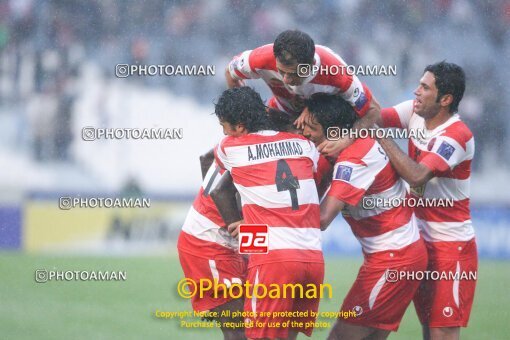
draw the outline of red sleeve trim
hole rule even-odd
[[[334,180],[329,191],[328,190],[328,195],[336,198],[350,205],[355,206],[358,204],[367,191],[357,188],[343,181],[338,180]]]

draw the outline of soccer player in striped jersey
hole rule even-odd
[[[364,201],[376,202],[396,198],[406,199],[408,194],[405,184],[392,167],[387,156],[377,142],[373,138],[358,139],[339,154],[334,167],[332,184],[320,208],[321,228],[325,230],[341,211],[361,245],[364,256],[364,262],[352,287],[343,302],[341,311],[353,311],[358,315],[354,318],[338,319],[329,335],[329,339],[345,339],[386,338],[391,331],[397,331],[399,324],[421,281],[415,280],[395,280],[401,271],[412,272],[426,270],[427,254],[423,241],[420,237],[413,209],[402,204],[375,206]],[[341,97],[316,93],[305,103],[309,118],[302,133],[316,144],[322,143],[326,138],[327,128],[334,127],[350,129],[354,124],[356,117],[352,107]]]
[[[215,189],[225,171],[219,167],[213,158],[209,159],[205,154],[200,160],[202,169],[203,183],[188,213],[179,236],[177,245],[179,258],[185,277],[199,283],[201,279],[209,279],[212,283],[216,281],[229,287],[233,284],[241,284],[245,281],[247,270],[246,260],[237,251],[237,242],[228,232],[226,228],[227,224],[239,220],[239,215],[236,208],[229,214],[234,218],[226,222],[221,216],[211,197],[211,191]],[[213,290],[209,290],[202,298],[196,293],[191,299],[193,309],[198,312],[217,312],[220,317],[214,319],[219,322],[225,339],[233,340],[244,339],[244,329],[240,327],[236,328],[225,326],[227,322],[233,322],[240,325],[244,319],[240,317],[233,318],[229,316],[222,316],[223,310],[230,310],[223,315],[240,315],[244,307],[244,298],[233,299],[227,294],[223,294],[221,285],[217,285],[221,288],[215,297]]]
[[[271,89],[273,96],[268,102],[268,106],[292,114],[296,119],[295,124],[301,129],[305,120],[304,101],[315,93],[339,94],[352,105],[361,119],[357,122],[355,128],[370,128],[375,122],[380,113],[380,107],[367,86],[361,83],[357,76],[348,73],[345,68],[347,64],[340,56],[327,47],[315,44],[312,38],[306,33],[296,30],[288,30],[279,34],[273,44],[269,44],[250,50],[245,51],[234,57],[228,65],[225,74],[228,88],[244,86],[246,79],[262,79]],[[343,138],[337,141],[325,141],[322,146],[327,153],[338,152],[354,141],[348,138]]]
[[[425,240],[429,255],[429,270],[457,274],[477,272],[477,248],[469,209],[471,164],[474,154],[474,139],[472,133],[456,113],[465,89],[465,76],[461,66],[443,61],[426,67],[418,87],[415,91],[415,100],[405,102],[382,111],[378,124],[385,127],[393,127],[411,130],[424,130],[425,134],[410,134],[408,156],[390,139],[383,139],[379,141],[397,172],[409,183],[415,196],[427,199],[454,200],[454,207],[416,207],[416,213],[420,230]],[[414,302],[417,312],[424,329],[424,339],[459,339],[461,327],[467,326],[475,292],[476,280],[454,279],[450,280],[423,281]]]
[[[301,135],[292,133],[269,130],[270,124],[260,95],[249,87],[228,89],[221,95],[215,107],[215,112],[226,134],[215,150],[215,157],[220,167],[228,170],[241,197],[244,224],[268,224],[268,254],[250,254],[247,282],[253,285],[261,284],[269,288],[271,284],[278,284],[282,292],[286,284],[314,285],[317,289],[322,284],[324,275],[324,263],[321,244],[321,235],[319,215],[319,200],[314,175],[317,165],[319,154],[314,145]],[[314,326],[304,326],[316,320],[311,311],[317,312],[320,296],[310,297],[292,296],[291,292],[287,292],[287,296],[256,298],[263,293],[253,294],[252,286],[252,299],[245,299],[245,311],[253,314],[250,319],[256,324],[280,323],[295,320],[303,323],[303,327],[253,327],[245,331],[246,336],[253,339],[268,338],[282,338],[295,339],[299,331],[310,336]],[[293,311],[306,313],[307,317],[294,318],[287,315],[272,317],[274,313],[288,313]],[[259,312],[270,312],[270,316],[262,316]]]

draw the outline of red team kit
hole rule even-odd
[[[253,119],[244,112],[231,112],[237,121],[217,114],[220,122],[232,129],[214,148],[214,158],[184,222],[178,241],[179,258],[185,277],[198,282],[205,279],[224,284],[223,288],[249,283],[243,297],[214,294],[213,290],[191,297],[193,310],[200,312],[219,310],[238,298],[242,300],[244,336],[250,339],[294,338],[300,332],[311,337],[320,302],[319,296],[260,296],[259,286],[298,284],[304,287],[318,286],[324,283],[325,262],[322,250],[323,231],[321,227],[322,203],[328,196],[344,203],[341,214],[360,243],[364,260],[348,292],[342,292],[343,302],[338,299],[338,311],[354,311],[355,316],[338,320],[328,338],[379,336],[387,337],[390,331],[397,331],[404,314],[412,301],[421,324],[430,332],[467,327],[475,292],[476,280],[464,280],[462,273],[477,272],[477,250],[469,206],[471,164],[474,154],[474,137],[458,114],[448,112],[449,95],[441,92],[442,66],[433,72],[442,98],[425,115],[425,99],[420,107],[412,100],[381,110],[371,92],[355,75],[344,72],[330,74],[326,71],[329,66],[347,65],[343,59],[327,47],[317,45],[302,31],[285,31],[271,44],[243,52],[234,57],[226,68],[226,76],[235,86],[222,95],[248,111],[254,107],[244,93],[232,91],[250,79],[262,79],[269,87],[273,95],[266,103],[267,107],[286,113],[291,122],[316,118],[302,115],[308,100],[316,94],[336,96],[349,103],[357,116],[353,129],[374,126],[377,119],[381,128],[425,131],[408,138],[408,152],[396,156],[374,137],[354,139],[326,157],[324,145],[334,146],[337,141],[330,140],[317,145],[298,131],[279,131],[269,125],[251,130]],[[237,192],[242,220],[233,227],[223,219],[211,193],[221,189],[220,183],[228,174]],[[262,226],[261,253],[244,254],[238,247],[248,239],[230,233],[240,225],[255,225]],[[402,164],[411,164],[428,173],[427,180],[419,186],[408,185]],[[448,200],[454,203],[449,206],[409,206],[404,203],[408,200]],[[437,279],[412,277],[417,272],[448,273],[449,278]],[[400,199],[401,204],[365,207],[365,200],[380,201]],[[311,50],[309,61],[302,60],[299,51],[301,41],[303,50]],[[323,194],[318,188],[323,179],[331,182]],[[445,118],[436,126],[430,127],[443,113]],[[328,268],[337,275],[342,275],[341,268]],[[266,327],[275,322],[288,327]],[[329,112],[318,112],[317,116],[328,117]],[[228,330],[222,326],[225,338],[229,338]],[[395,280],[389,273],[397,273],[399,279]],[[308,66],[307,73],[298,68]]]

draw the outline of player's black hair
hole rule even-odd
[[[251,88],[246,86],[242,87],[229,89],[224,91],[215,105],[215,113],[218,118],[233,125],[243,124],[248,131],[249,132],[255,132],[270,128],[269,120],[266,112],[266,108],[259,94]]]
[[[315,49],[315,45],[313,39],[307,34],[298,30],[286,30],[278,35],[274,43],[273,48],[274,55],[279,62],[286,65],[301,64],[313,64]]]
[[[353,107],[341,97],[337,95],[333,95],[322,93],[314,93],[309,99],[305,100],[305,104],[309,111],[313,120],[319,123],[322,127],[324,134],[327,134],[327,128],[334,127],[351,129],[357,119],[357,117]]]
[[[271,130],[285,132],[289,132],[295,130],[293,123],[295,119],[294,117],[287,113],[273,108],[268,108],[267,114],[271,125]]]
[[[441,97],[447,94],[452,94],[453,100],[449,108],[449,113],[454,113],[458,111],[458,106],[463,96],[465,89],[465,73],[461,67],[453,63],[449,63],[445,61],[443,61],[430,65],[425,68],[424,73],[428,71],[434,74],[435,78],[435,84],[438,90],[438,95],[435,102],[439,102]]]

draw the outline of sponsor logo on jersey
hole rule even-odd
[[[346,181],[350,181],[351,176],[353,169],[352,167],[347,166],[343,165],[339,165],[337,169],[337,171],[335,175],[335,179],[343,180]]]
[[[452,145],[445,141],[443,141],[438,150],[438,154],[442,156],[444,159],[449,160],[454,152],[455,151],[455,147],[452,146]]]

